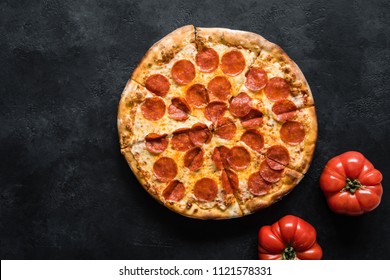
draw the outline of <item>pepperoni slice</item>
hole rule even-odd
[[[173,133],[173,135],[171,141],[172,148],[175,150],[182,151],[186,151],[194,147],[194,146],[190,139],[189,135],[190,129],[188,128],[180,128],[182,129],[175,130]]]
[[[243,134],[240,139],[243,142],[255,151],[260,152],[264,145],[264,139],[261,133],[256,130],[252,129],[250,129]]]
[[[277,170],[281,170],[285,168],[288,165],[290,158],[288,150],[283,146],[279,145],[274,145],[270,147],[269,147],[266,153],[266,159],[267,163],[271,169]]]
[[[218,76],[209,81],[209,82],[207,86],[208,91],[214,96],[218,99],[223,101],[227,100],[230,94],[231,90],[231,84],[227,78],[222,76]]]
[[[249,165],[251,158],[249,153],[244,147],[238,146],[234,146],[234,147],[230,149],[229,153],[227,155],[227,161],[231,167],[235,170],[244,170]]]
[[[157,97],[153,97],[149,98],[146,98],[144,102],[142,103],[141,107],[141,111],[144,117],[149,120],[155,121],[160,119],[164,116],[166,108],[166,106],[164,102],[161,98]]]
[[[164,76],[160,74],[153,74],[147,78],[145,82],[145,86],[148,90],[157,95],[163,97],[165,97],[169,91],[170,87],[170,83],[168,79]]]
[[[168,182],[175,178],[177,174],[177,170],[178,171],[176,162],[171,158],[167,157],[162,157],[156,161],[153,166],[153,170],[155,175],[157,179],[163,182]]]
[[[222,185],[226,193],[229,194],[233,193],[234,192],[232,191],[237,189],[239,184],[239,180],[237,174],[230,170],[231,169],[225,169],[227,170],[222,170],[221,175],[221,179]]]
[[[185,192],[185,189],[184,184],[177,180],[173,180],[175,181],[171,181],[168,185],[164,190],[162,194],[165,200],[170,201],[176,202],[181,200],[184,196]]]
[[[268,82],[265,88],[265,94],[269,100],[274,101],[283,100],[281,99],[286,99],[290,93],[290,89],[289,85],[283,78],[279,77],[272,77]]]
[[[231,99],[230,103],[230,107],[229,109],[232,115],[236,117],[243,117],[249,114],[249,113],[251,109],[252,102],[252,98],[247,94],[243,92],[241,92],[236,96]]]
[[[246,75],[246,77],[245,86],[249,89],[253,91],[259,91],[265,87],[267,83],[268,79],[267,74],[262,68],[258,67],[254,67],[248,71]]]
[[[232,120],[228,118],[222,117],[217,121],[215,130],[214,131],[215,135],[216,135],[221,138],[227,140],[229,140],[233,138],[236,132],[236,126]]]
[[[261,172],[255,172],[249,176],[248,183],[248,188],[249,192],[253,194],[258,196],[267,194],[270,189],[271,189],[272,185],[263,179],[260,173]]]
[[[224,146],[218,146],[220,147],[215,147],[213,152],[212,159],[214,162],[218,170],[222,170],[224,168],[229,168],[229,164],[227,161],[227,156],[230,150],[230,149]]]
[[[288,120],[293,119],[296,115],[297,106],[291,101],[286,99],[284,100],[276,101],[272,107],[272,110],[275,115],[276,120],[281,121],[279,122],[284,122]]]
[[[223,116],[228,107],[226,103],[221,101],[213,101],[208,104],[205,109],[204,114],[206,118],[207,119],[211,121],[215,124],[219,118],[220,119]]]
[[[198,66],[199,66],[199,70],[202,72],[209,73],[214,71],[217,69],[219,62],[219,57],[217,53],[214,49],[210,48],[204,48],[196,54],[195,61]]]
[[[223,72],[227,75],[231,76],[235,76],[239,74],[244,70],[246,63],[245,64],[245,59],[241,52],[236,50],[235,50],[228,52],[223,55],[221,61],[221,68]]]
[[[194,188],[194,194],[197,199],[201,201],[212,201],[216,198],[218,190],[218,189],[217,185],[215,181],[209,178],[202,178],[195,183]]]
[[[192,143],[196,146],[202,146],[202,145],[210,142],[212,137],[212,134],[208,128],[207,125],[201,123],[198,123],[194,124],[189,132],[189,137]]]
[[[180,85],[185,85],[190,83],[195,77],[195,68],[193,64],[188,60],[179,60],[174,64],[171,71],[174,81]]]
[[[146,143],[145,144],[146,148],[150,153],[154,153],[156,154],[161,153],[167,148],[169,141],[167,138],[167,134],[163,134],[149,133],[145,138]]]
[[[278,182],[281,178],[282,176],[283,170],[272,170],[265,160],[260,165],[260,170],[259,172],[262,178],[267,181],[267,182],[272,183]]]
[[[203,162],[204,153],[202,149],[198,147],[194,147],[186,152],[184,156],[184,166],[188,168],[192,171],[196,171],[197,170],[202,166]]]
[[[240,118],[242,126],[247,129],[255,129],[262,124],[262,118],[263,114],[259,110],[253,109],[251,109],[249,113],[245,116],[241,118]]]
[[[209,96],[207,90],[204,85],[200,84],[194,84],[186,91],[186,95],[185,97],[188,103],[196,107],[202,107],[206,105],[209,101]]]
[[[168,113],[170,117],[171,118],[178,121],[183,121],[188,119],[189,118],[188,113],[190,112],[190,108],[186,100],[180,97],[176,97],[171,99],[172,104],[168,107]]]
[[[282,126],[280,130],[280,134],[282,141],[291,145],[296,145],[303,141],[305,137],[305,131],[304,127],[300,122],[294,121],[286,121]]]

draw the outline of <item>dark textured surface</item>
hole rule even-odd
[[[257,229],[263,225],[272,223],[286,214],[295,214],[311,222],[317,229],[319,243],[323,246],[325,259],[390,259],[390,193],[389,189],[390,123],[390,1],[273,1],[206,1],[200,5],[179,1],[79,1],[1,1],[0,6],[0,122],[0,177],[1,195],[0,214],[1,258],[32,259],[167,259],[256,259]],[[172,30],[187,24],[207,27],[218,26],[255,32],[280,45],[300,66],[311,86],[316,102],[319,124],[318,144],[311,169],[297,188],[280,202],[261,212],[240,219],[220,221],[199,221],[186,218],[171,212],[154,201],[139,185],[119,152],[116,124],[117,107],[122,89],[137,63],[152,44]],[[384,195],[381,205],[373,212],[360,217],[345,217],[334,214],[328,209],[317,180],[328,159],[347,150],[358,150],[365,154],[383,174]]]

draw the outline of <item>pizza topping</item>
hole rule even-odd
[[[218,170],[222,170],[224,168],[229,168],[229,164],[227,161],[227,156],[230,150],[230,149],[224,146],[218,146],[220,147],[215,147],[213,152],[212,159],[214,162]]]
[[[195,197],[201,201],[213,201],[216,197],[218,192],[218,188],[216,182],[213,180],[209,178],[202,178],[195,183],[194,188],[194,193]]]
[[[202,149],[198,147],[194,147],[186,152],[184,156],[184,166],[188,168],[192,171],[196,171],[197,170],[201,167],[203,163],[203,159],[204,153]]]
[[[281,99],[286,99],[290,93],[290,90],[289,85],[283,78],[279,77],[272,77],[268,82],[265,88],[265,94],[269,100],[274,101],[283,100]]]
[[[194,147],[194,146],[189,136],[190,129],[188,128],[182,128],[174,131],[173,134],[171,141],[172,148],[175,150],[182,151],[186,151]]]
[[[246,63],[245,64],[245,59],[241,52],[236,50],[235,50],[228,52],[223,55],[221,61],[221,68],[223,72],[227,75],[231,76],[235,76],[239,74],[244,70]]]
[[[291,101],[286,99],[278,101],[273,104],[272,109],[272,110],[276,117],[275,117],[277,121],[283,122],[294,118],[296,115],[297,106]]]
[[[246,77],[245,86],[249,89],[253,91],[259,91],[265,87],[267,83],[268,79],[267,74],[262,68],[258,67],[253,67],[247,72]]]
[[[161,153],[167,148],[169,141],[167,138],[167,134],[163,134],[149,133],[145,138],[145,144],[146,148],[150,153],[154,153],[156,154]]]
[[[163,182],[168,182],[175,178],[177,174],[177,170],[178,171],[176,162],[171,158],[167,157],[162,157],[156,161],[153,166],[153,170],[155,175],[157,179]]]
[[[216,126],[214,131],[215,135],[216,135],[221,138],[227,140],[229,140],[233,138],[236,132],[236,126],[232,120],[228,118],[224,117],[222,117],[217,121]]]
[[[251,109],[252,102],[252,98],[247,94],[243,92],[241,92],[236,96],[231,99],[230,104],[230,109],[229,109],[232,115],[236,117],[243,117],[249,114],[249,113]]]
[[[155,121],[160,119],[164,116],[166,108],[166,106],[164,102],[161,98],[157,97],[152,97],[150,98],[146,98],[142,105],[141,106],[141,111],[144,117],[149,120]]]
[[[165,97],[169,91],[170,85],[169,79],[160,74],[153,74],[147,78],[145,82],[145,86],[148,90],[157,95],[163,97]]]
[[[249,152],[243,147],[239,146],[234,146],[234,147],[230,149],[229,153],[227,155],[227,161],[231,167],[235,170],[242,170],[246,168],[249,164],[251,159]]]
[[[230,94],[231,90],[231,84],[227,78],[223,76],[218,76],[209,81],[207,88],[211,95],[212,95],[218,99],[223,101],[227,100]]]
[[[263,115],[260,111],[255,109],[251,109],[249,113],[245,116],[241,118],[240,118],[242,126],[247,129],[255,129],[262,124],[262,119]]]
[[[260,173],[261,172],[255,172],[249,176],[248,183],[248,188],[249,192],[253,194],[258,196],[267,194],[270,189],[271,189],[272,185],[263,179],[263,178]]]
[[[250,147],[252,149],[255,151],[260,152],[264,145],[264,139],[261,133],[254,129],[251,129],[247,131],[242,135],[240,140]]]
[[[229,194],[233,193],[233,190],[237,189],[239,184],[239,180],[237,174],[229,169],[223,169],[221,173],[221,180],[223,188],[227,194]]]
[[[270,167],[265,160],[260,164],[260,170],[259,172],[262,178],[268,182],[273,183],[277,182],[281,179],[283,171],[284,170],[274,170],[270,168]]]
[[[210,142],[212,137],[212,134],[206,125],[202,123],[197,123],[195,124],[194,124],[189,132],[189,136],[192,143],[196,146],[202,146],[202,145]]]
[[[280,134],[282,141],[291,145],[296,145],[303,141],[305,137],[305,131],[304,127],[300,122],[294,121],[288,121],[283,124],[281,129],[280,130]]]
[[[210,48],[204,48],[196,54],[195,61],[197,65],[198,65],[201,72],[209,73],[215,71],[217,68],[219,64],[219,57],[217,53],[214,49]]]
[[[269,148],[268,149],[266,153],[266,159],[267,163],[271,169],[277,170],[281,170],[285,168],[288,164],[290,159],[288,150],[283,146],[279,145],[274,145]]]
[[[165,200],[170,201],[176,202],[181,200],[184,196],[185,192],[185,189],[184,184],[177,180],[173,180],[175,181],[171,181],[168,185],[164,190],[162,194]]]
[[[171,99],[172,104],[168,107],[168,113],[171,118],[178,121],[183,121],[189,118],[188,113],[190,112],[190,108],[186,100],[180,97],[175,97]]]
[[[223,116],[228,107],[226,103],[221,101],[213,101],[208,104],[205,109],[204,114],[206,118],[207,119],[211,121],[215,124],[219,118],[220,119]]]
[[[186,95],[185,97],[187,102],[192,105],[196,107],[202,107],[206,105],[209,101],[209,96],[207,90],[204,85],[200,84],[194,84],[186,91]]]
[[[171,71],[174,81],[180,85],[185,85],[190,83],[195,77],[195,68],[193,64],[188,60],[179,60],[174,64]]]

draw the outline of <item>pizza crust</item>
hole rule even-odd
[[[261,36],[257,34],[249,32],[237,30],[233,30],[224,28],[204,28],[196,27],[196,41],[199,49],[200,48],[208,43],[217,44],[222,44],[239,48],[244,48],[254,52],[256,56],[260,53],[262,46],[266,40]]]
[[[224,210],[216,207],[205,209],[194,203],[189,202],[186,207],[181,207],[173,203],[166,202],[165,206],[171,210],[180,214],[187,217],[205,220],[213,219],[216,220],[224,219],[237,218],[243,216],[242,210],[241,209],[237,202],[233,204],[228,208]]]
[[[142,86],[136,82],[130,79],[127,83],[122,93],[118,108],[117,122],[120,144],[121,150],[134,142],[134,133],[133,129],[136,111],[138,106],[143,102],[147,93],[146,89]]]

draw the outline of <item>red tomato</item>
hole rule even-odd
[[[316,241],[316,230],[312,225],[300,218],[292,215],[287,215],[271,226],[264,226],[259,230],[258,237],[259,242],[258,247],[258,258],[262,260],[276,260],[280,259],[285,260],[311,260],[309,259],[318,260],[322,258],[322,250],[320,246]]]
[[[353,151],[349,151],[333,158],[328,161],[320,178],[320,186],[326,197],[329,207],[336,213],[356,216],[373,210],[380,204],[383,191],[382,184],[382,175],[361,153]]]

